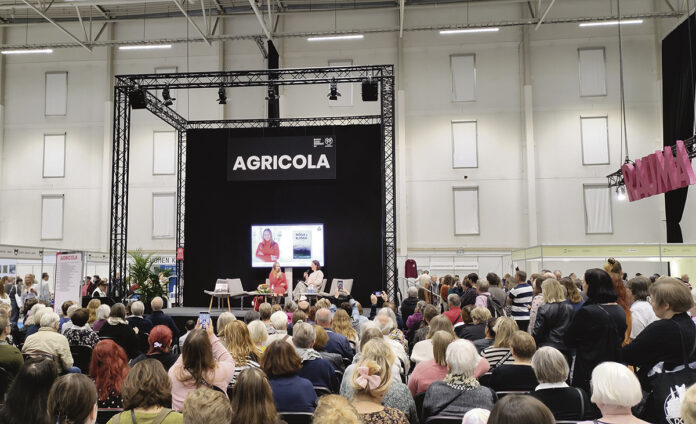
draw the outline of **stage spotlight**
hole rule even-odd
[[[269,85],[267,89],[267,96],[265,99],[267,100],[274,101],[278,99],[278,97],[276,93],[275,86],[271,85]]]
[[[224,87],[220,87],[218,91],[218,104],[223,105],[227,104],[226,100],[227,100],[225,89]]]
[[[362,80],[362,100],[366,102],[369,101],[378,101],[378,81],[371,78],[367,78]]]
[[[335,79],[332,79],[330,85],[330,93],[327,95],[331,101],[337,101],[338,99],[341,95],[338,91],[337,88],[337,83]]]
[[[626,192],[626,187],[624,186],[619,186],[616,191],[617,195],[617,201],[624,201],[627,199]]]
[[[170,91],[169,87],[165,87],[162,91],[162,97],[166,106],[170,106],[173,105],[173,101],[177,99],[170,96]]]

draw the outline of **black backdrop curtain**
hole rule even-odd
[[[664,38],[662,45],[663,114],[663,142],[665,146],[672,145],[678,140],[683,140],[692,136],[694,127],[694,75],[692,71],[692,61],[696,60],[696,17],[692,15]],[[683,243],[683,237],[680,225],[686,202],[688,191],[687,187],[665,193],[667,243]]]

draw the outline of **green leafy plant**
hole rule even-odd
[[[140,249],[128,252],[133,261],[128,267],[130,285],[137,283],[138,287],[134,292],[139,295],[140,300],[146,305],[149,305],[152,299],[159,297],[167,298],[167,284],[160,283],[159,278],[159,273],[161,273],[166,277],[171,276],[171,271],[154,266],[161,258],[152,254],[146,254]]]

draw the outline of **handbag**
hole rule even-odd
[[[683,352],[683,363],[670,371],[665,370],[663,363],[657,365],[649,374],[649,385],[651,389],[646,401],[645,409],[641,418],[652,423],[663,424],[682,424],[680,409],[683,397],[687,388],[696,382],[696,362],[689,364],[689,360],[696,351],[696,339],[689,354],[687,355],[684,337],[681,329],[677,323],[673,321],[679,328]]]

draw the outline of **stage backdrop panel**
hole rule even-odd
[[[217,278],[241,278],[245,289],[250,291],[266,281],[270,268],[251,268],[251,225],[324,223],[324,273],[330,284],[331,278],[355,278],[352,294],[365,305],[369,305],[369,294],[385,287],[382,259],[382,209],[383,193],[381,129],[379,125],[356,125],[289,128],[188,130],[187,134],[185,232],[185,282],[183,303],[187,306],[208,305],[209,299],[202,290],[213,290]],[[228,160],[235,141],[257,137],[261,146],[271,137],[335,136],[335,178],[302,180],[291,179],[252,181],[228,180]],[[293,276],[296,282],[306,269],[294,267]]]

